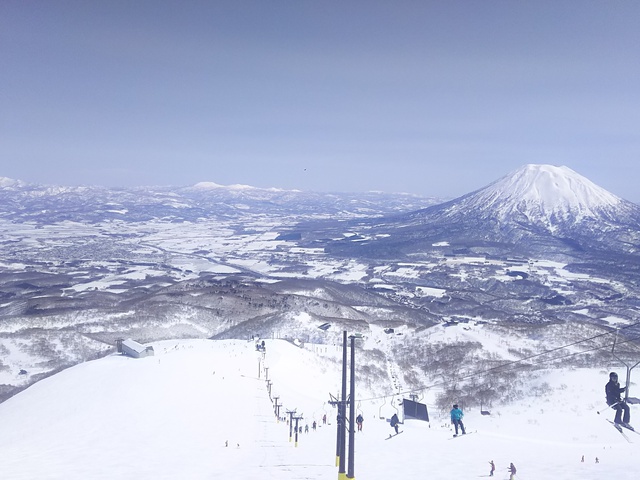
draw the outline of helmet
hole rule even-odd
[[[617,380],[618,378],[618,376],[616,372],[612,372],[609,374],[609,378],[613,380]]]
[[[455,403],[453,406],[454,409],[457,409],[458,407],[457,403],[456,405]]]

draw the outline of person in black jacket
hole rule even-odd
[[[394,428],[396,434],[400,433],[398,429],[399,419],[395,412],[390,421],[390,425]]]
[[[363,423],[363,416],[360,414],[358,414],[358,416],[356,418],[357,429],[358,431],[362,431]]]
[[[616,412],[614,423],[619,424],[629,424],[630,420],[630,410],[628,405],[621,398],[620,394],[625,391],[627,387],[620,387],[617,373],[611,372],[609,376],[609,381],[605,387],[606,398],[607,404],[617,411]]]

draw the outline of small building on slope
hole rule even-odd
[[[117,352],[134,358],[140,358],[154,355],[154,350],[152,346],[145,346],[131,339],[118,339],[116,344]]]

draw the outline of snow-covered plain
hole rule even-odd
[[[505,274],[511,268],[524,271],[560,292],[571,292],[569,284],[580,281],[607,284],[617,291],[624,292],[624,286],[612,280],[568,271],[564,263],[537,258],[521,265],[480,256],[455,255],[447,258],[438,256],[409,263],[404,262],[372,267],[368,263],[351,259],[337,259],[325,254],[322,249],[299,248],[296,242],[277,239],[278,232],[283,226],[282,218],[261,218],[249,224],[239,233],[232,222],[212,224],[207,221],[180,223],[154,220],[138,224],[112,221],[90,225],[66,221],[48,225],[24,224],[18,225],[0,220],[0,238],[19,249],[21,255],[28,251],[39,260],[38,271],[58,274],[62,272],[73,276],[77,282],[66,291],[70,294],[91,289],[121,291],[121,285],[131,280],[148,279],[167,276],[176,281],[195,278],[204,273],[231,274],[246,270],[265,277],[278,278],[321,278],[341,282],[384,283],[393,284],[405,282],[412,283],[434,271],[443,271],[463,279],[494,278],[504,282],[515,280]],[[24,271],[28,265],[17,260],[14,252],[7,250],[0,258],[0,272]],[[70,258],[75,260],[71,268],[64,263]],[[292,265],[303,266],[292,273],[290,269]],[[371,267],[374,275],[369,278],[366,274]],[[122,264],[125,259],[126,271],[122,272]],[[86,269],[85,276],[78,272]]]
[[[281,340],[266,340],[266,355],[257,352],[253,341],[175,340],[154,343],[155,357],[135,359],[114,355],[75,366],[38,383],[0,405],[0,478],[4,480],[91,479],[131,478],[146,479],[337,479],[334,409],[328,404],[329,394],[338,394],[341,376],[339,348],[302,348]],[[511,461],[518,467],[517,479],[590,480],[609,478],[629,480],[638,478],[640,470],[640,436],[629,432],[630,444],[605,420],[613,415],[602,401],[608,370],[578,369],[549,371],[541,378],[554,388],[549,392],[506,406],[493,406],[488,417],[475,408],[464,413],[468,435],[453,439],[447,415],[429,404],[431,423],[408,419],[402,426],[403,434],[386,441],[391,429],[386,420],[397,410],[399,397],[381,396],[356,387],[356,408],[365,418],[363,431],[355,434],[355,479],[384,480],[395,478],[466,479],[489,476],[489,460],[496,462],[495,479],[508,479],[507,467]],[[295,408],[301,426],[309,424],[310,432],[300,434],[297,442],[289,437],[289,426],[275,417],[273,400],[277,399],[282,417]],[[319,426],[315,432],[311,427],[314,419]],[[632,406],[632,420],[639,412]],[[321,423],[326,413],[329,425]],[[267,377],[272,388],[270,400]]]

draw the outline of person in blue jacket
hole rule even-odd
[[[464,415],[462,411],[457,404],[454,404],[452,409],[450,412],[451,421],[455,428],[455,434],[457,437],[459,428],[460,427],[462,434],[466,434],[465,428],[463,424],[462,419]]]

